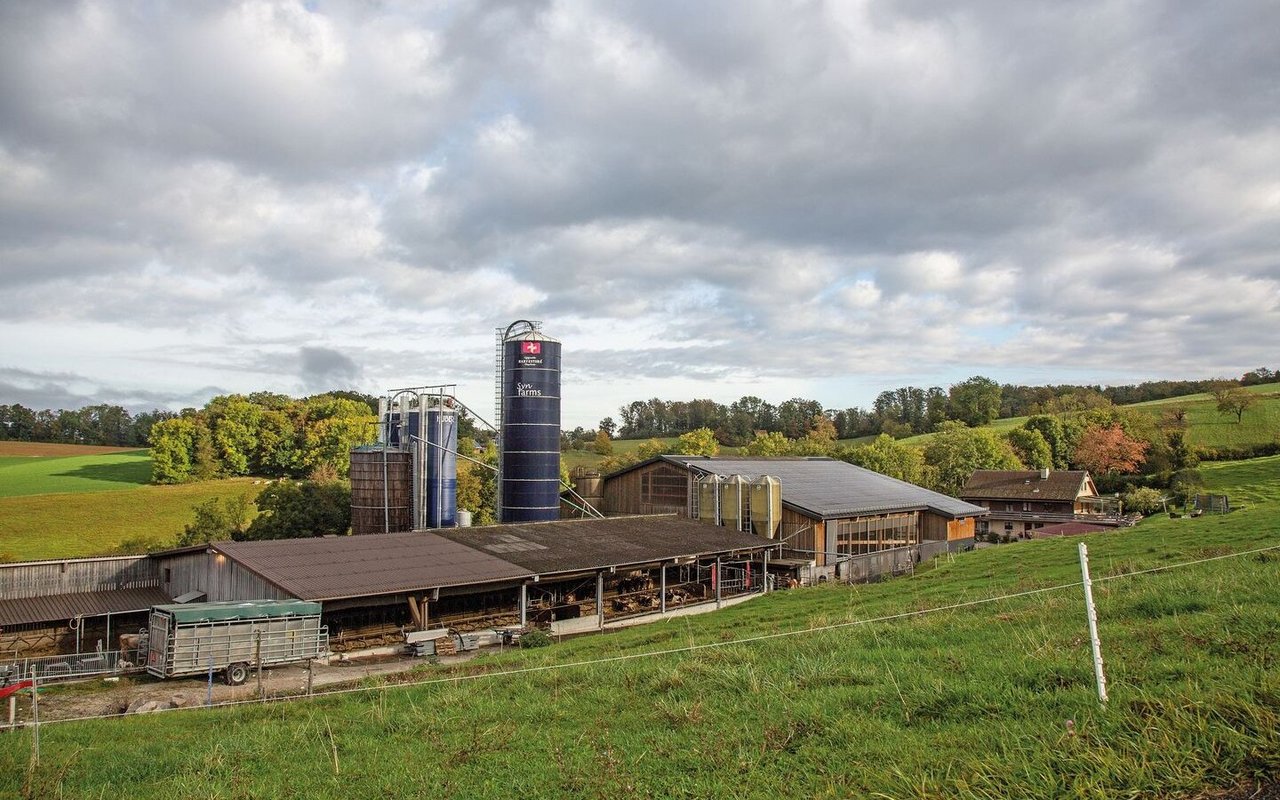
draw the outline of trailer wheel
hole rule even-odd
[[[249,676],[249,667],[246,663],[240,662],[229,665],[225,670],[225,682],[227,685],[236,686],[244,684]]]

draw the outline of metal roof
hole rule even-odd
[[[460,545],[432,532],[412,532],[245,542],[218,542],[209,546],[300,600],[325,600],[396,593],[460,585],[487,583],[528,577],[527,571],[503,559]]]
[[[170,597],[159,588],[151,587],[62,594],[25,598],[0,600],[0,626],[56,622],[64,622],[74,618],[78,615],[87,617],[146,611],[154,605],[172,602]]]
[[[763,549],[778,544],[773,541],[671,515],[652,515],[569,520],[527,524],[448,529],[439,533],[457,542],[500,557],[541,575],[630,566],[738,551]]]
[[[986,515],[987,509],[846,462],[824,457],[794,457],[750,458],[665,455],[661,457],[671,463],[722,476],[737,475],[750,479],[770,475],[781,480],[782,503],[817,519],[835,519],[887,513],[926,510],[950,518]]]
[[[1078,496],[1089,493],[1086,487],[1089,472],[1081,470],[1051,470],[1046,478],[1042,478],[1039,470],[974,470],[960,494],[964,497],[978,499],[1072,501]]]

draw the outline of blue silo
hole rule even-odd
[[[542,334],[536,324],[524,320],[511,324],[503,335],[500,392],[501,399],[499,501],[501,522],[507,523],[559,520],[560,497],[561,343]]]
[[[457,449],[458,415],[456,409],[438,405],[425,410],[425,434],[415,434],[425,439],[425,481],[424,490],[419,496],[423,498],[425,526],[432,528],[455,527],[457,523]],[[414,411],[411,420],[418,415]]]

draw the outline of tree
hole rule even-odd
[[[1162,510],[1164,506],[1164,498],[1159,490],[1148,487],[1140,487],[1129,490],[1122,495],[1123,510],[1134,511],[1145,515],[1149,515]]]
[[[496,474],[494,470],[465,459],[459,459],[457,465],[457,508],[471,510],[474,525],[489,525],[496,523]],[[481,454],[475,457],[488,466],[496,466],[498,458],[496,445],[489,440]],[[467,437],[460,437],[458,441],[458,452],[470,456],[475,452],[475,442]]]
[[[636,452],[640,460],[645,460],[668,452],[671,446],[661,439],[655,438],[651,438],[638,447]]]
[[[242,534],[243,540],[257,540],[299,538],[346,534],[350,527],[350,509],[351,493],[348,485],[341,482],[322,483],[281,480],[266,488],[255,501],[260,513]]]
[[[971,427],[977,427],[989,424],[998,416],[1001,404],[1001,386],[992,379],[981,376],[975,376],[967,380],[950,387],[949,404],[952,418],[963,422]]]
[[[686,433],[679,436],[675,445],[668,451],[675,454],[692,455],[702,455],[713,456],[719,453],[719,444],[712,429],[704,427]]]
[[[610,415],[601,420],[598,426],[598,430],[603,432],[611,439],[614,437],[617,431],[617,424]]]
[[[1107,427],[1093,425],[1085,429],[1073,455],[1073,461],[1077,466],[1099,475],[1117,473],[1131,474],[1144,462],[1149,443],[1130,438],[1118,424]]]
[[[882,433],[873,442],[863,445],[858,445],[843,451],[839,456],[842,460],[888,476],[919,485],[924,479],[924,453],[919,448],[903,444]]]
[[[931,474],[932,489],[957,496],[975,469],[1019,469],[1023,466],[1006,440],[990,429],[972,429],[960,422],[952,421],[943,424],[937,434],[925,445],[925,463],[935,471]]]
[[[1237,418],[1237,424],[1241,422],[1243,413],[1257,403],[1256,395],[1241,387],[1235,386],[1223,388],[1214,392],[1218,412],[1224,414],[1235,414]]]
[[[151,429],[150,438],[153,482],[161,484],[173,484],[185,482],[191,479],[195,452],[197,433],[197,420],[192,417],[180,417],[156,423]]]
[[[1006,438],[1018,457],[1027,468],[1053,468],[1053,454],[1049,444],[1039,430],[1029,430],[1025,428],[1017,428],[1008,432]]]
[[[1050,466],[1056,469],[1066,469],[1069,465],[1070,457],[1073,446],[1069,441],[1063,422],[1056,417],[1046,414],[1030,416],[1023,426],[1025,430],[1038,432],[1049,446],[1052,460]]]
[[[740,449],[741,454],[748,456],[774,456],[789,455],[792,450],[792,442],[779,432],[756,433],[756,438]]]
[[[597,431],[591,450],[599,455],[606,456],[612,454],[613,450],[613,446],[611,438],[608,432],[602,427]]]
[[[184,547],[221,540],[242,539],[248,523],[249,498],[247,494],[224,498],[212,498],[194,507],[194,519],[177,538],[176,546]]]

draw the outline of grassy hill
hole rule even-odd
[[[0,441],[0,561],[27,560],[105,554],[127,541],[170,540],[192,520],[192,508],[205,500],[258,492],[252,479],[231,479],[176,486],[150,486],[151,464],[148,451]]]
[[[1188,422],[1187,441],[1194,446],[1215,448],[1255,446],[1275,442],[1280,432],[1280,383],[1244,387],[1258,397],[1258,404],[1244,413],[1239,423],[1233,415],[1219,413],[1212,395],[1204,393],[1134,404],[1122,407],[1148,414],[1157,419],[1168,410],[1177,407],[1186,409]],[[995,420],[990,427],[1002,433],[1024,425],[1027,416]],[[906,444],[923,445],[934,436],[931,432],[901,439]]]
[[[773,594],[715,614],[573,640],[542,650],[483,657],[455,668],[425,668],[414,680],[443,680],[410,688],[370,684],[368,691],[301,702],[60,724],[41,729],[41,764],[30,768],[31,732],[10,734],[0,752],[0,796],[101,797],[127,785],[132,797],[756,797],[820,796],[906,798],[1208,797],[1215,788],[1277,780],[1280,764],[1280,549],[1280,521],[1280,457],[1205,466],[1210,485],[1248,506],[1230,515],[1192,519],[1153,518],[1134,529],[1088,537],[1111,700],[1104,708],[1096,700],[1074,539],[1022,542],[924,565],[916,576],[868,586],[825,586]]]

